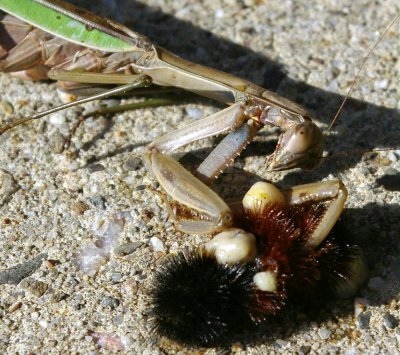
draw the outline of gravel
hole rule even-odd
[[[208,237],[178,234],[168,220],[165,206],[153,189],[157,186],[139,159],[148,143],[168,131],[220,110],[223,106],[208,100],[195,98],[183,104],[121,113],[114,116],[86,120],[78,129],[67,152],[59,153],[63,140],[84,109],[80,107],[21,126],[0,136],[0,172],[5,182],[0,188],[0,353],[86,353],[93,354],[117,351],[128,354],[186,353],[191,350],[165,340],[157,340],[151,330],[147,293],[154,272],[163,256],[201,243]],[[342,220],[354,241],[363,248],[370,266],[371,281],[359,291],[362,304],[354,317],[354,299],[332,302],[308,315],[294,311],[282,316],[283,320],[268,330],[262,329],[224,350],[234,353],[344,353],[399,353],[399,244],[399,149],[398,25],[395,25],[368,60],[342,115],[326,138],[325,159],[312,173],[298,170],[271,174],[265,170],[265,157],[277,135],[277,131],[264,129],[232,168],[215,182],[215,188],[224,198],[242,196],[247,186],[261,178],[272,181],[281,187],[341,177],[349,192],[346,211]],[[98,2],[75,0],[79,4],[143,33],[170,50],[188,59],[247,78],[305,106],[324,131],[337,110],[363,59],[387,25],[396,15],[396,1],[266,1],[250,0],[160,1],[103,0]],[[53,82],[24,82],[5,74],[0,76],[0,123],[61,104]],[[205,157],[214,140],[205,140],[180,150],[191,154],[190,165]],[[83,256],[97,259],[86,264],[87,269],[81,268]],[[85,111],[95,108],[97,104],[88,104]],[[210,349],[208,354],[214,354],[222,349]],[[382,151],[364,154],[374,148]]]

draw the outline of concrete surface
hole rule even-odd
[[[139,159],[147,143],[161,134],[216,111],[222,107],[208,100],[194,99],[182,105],[135,111],[87,121],[77,132],[68,151],[59,155],[55,148],[83,110],[88,111],[98,104],[91,104],[20,127],[0,136],[0,274],[0,352],[10,354],[107,353],[119,350],[123,353],[192,353],[200,350],[184,348],[165,340],[158,341],[149,330],[147,291],[159,257],[205,241],[205,237],[184,235],[175,232],[157,195],[146,187],[155,185]],[[334,177],[341,178],[350,191],[344,220],[355,241],[364,248],[371,268],[371,277],[357,299],[330,303],[314,316],[292,312],[268,331],[262,330],[227,349],[209,349],[205,353],[272,353],[394,354],[400,352],[400,311],[399,170],[400,166],[399,81],[399,26],[398,21],[369,59],[345,111],[326,139],[326,154],[330,156],[313,172],[292,171],[274,174],[266,173],[263,162],[278,134],[264,130],[229,170],[216,182],[215,189],[224,197],[240,196],[251,183],[261,178],[275,182],[282,187]],[[150,37],[157,43],[186,58],[247,78],[305,106],[326,130],[365,55],[398,11],[396,1],[272,1],[252,0],[160,1],[104,0],[95,5],[89,1],[74,1],[101,15],[111,17]],[[60,103],[53,82],[23,82],[6,75],[0,75],[1,119],[34,113]],[[202,159],[216,141],[207,140],[185,148],[184,162]],[[105,254],[96,259],[98,271],[94,276],[93,265],[82,265],[82,258],[98,257],[93,251],[103,237],[110,241]],[[376,153],[366,153],[376,148],[393,149]]]

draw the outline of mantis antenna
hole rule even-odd
[[[10,123],[0,128],[0,135],[12,128],[19,125],[29,121],[41,118],[52,113],[54,113],[64,109],[78,105],[98,99],[101,99],[118,94],[127,92],[139,87],[143,87],[151,85],[151,78],[145,75],[143,75],[138,77],[136,81],[132,83],[114,88],[105,92],[64,104],[48,110],[43,111],[29,117],[25,117]]]
[[[326,132],[327,133],[329,132],[341,113],[345,104],[353,91],[354,87],[358,80],[360,74],[370,56],[375,49],[380,43],[392,26],[399,18],[400,15],[397,15],[395,18],[381,35],[377,41],[374,45],[369,51],[367,55],[364,59],[356,75],[351,84],[349,89],[336,114],[330,124]]]

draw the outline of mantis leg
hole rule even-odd
[[[204,176],[208,178],[224,168],[231,160],[232,156],[238,154],[251,138],[257,130],[247,123],[241,103],[237,103],[217,113],[160,137],[150,144],[144,158],[147,167],[155,176],[169,198],[192,211],[190,217],[187,212],[184,219],[175,212],[175,218],[177,222],[177,228],[183,231],[191,233],[211,233],[229,227],[232,222],[232,214],[227,204],[203,182],[191,174],[175,160],[165,155],[184,145],[200,139],[228,131],[240,126],[237,130],[229,134],[216,149],[216,153],[212,153],[206,161],[212,172],[207,172],[203,165]],[[213,165],[213,157],[218,157]]]
[[[313,232],[311,237],[307,243],[308,246],[314,248],[318,246],[327,236],[337,221],[344,208],[347,197],[347,191],[343,183],[339,180],[332,180],[330,181],[326,181],[296,186],[282,191],[287,201],[291,205],[297,205],[309,202],[315,202],[327,200],[331,201],[321,221]]]
[[[170,153],[180,147],[204,138],[221,134],[234,129],[244,124],[246,118],[241,104],[237,103],[222,110],[212,115],[194,122],[181,128],[166,134],[158,138],[149,145],[149,150],[155,150],[165,154]]]
[[[239,102],[210,116],[169,133],[157,139],[149,145],[149,149],[167,154],[182,146],[195,141],[208,137],[231,131],[210,154],[198,168],[196,174],[197,177],[208,185],[233,161],[236,156],[240,154],[247,144],[250,142],[261,127],[252,120],[247,120],[243,107]]]
[[[170,199],[171,199],[187,208],[179,215],[177,210],[175,216],[178,230],[188,233],[212,233],[231,226],[232,222],[232,212],[225,202],[214,192],[207,186],[191,174],[185,168],[172,158],[164,154],[156,152],[146,152],[144,157],[147,168],[152,172]],[[189,209],[194,212],[190,213]]]

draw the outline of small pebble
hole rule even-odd
[[[388,79],[384,79],[382,80],[376,80],[374,83],[374,89],[377,90],[384,90],[388,87],[389,81]]]
[[[124,344],[122,343],[121,339],[118,335],[110,333],[105,333],[96,332],[92,333],[90,338],[102,348],[106,350],[115,351],[123,351],[125,348]]]
[[[91,173],[97,172],[105,170],[105,167],[101,164],[89,164],[87,167],[88,172]]]
[[[113,251],[114,255],[118,257],[122,257],[133,253],[134,252],[142,245],[143,245],[143,242],[137,241],[135,242],[131,242],[122,244],[114,248]]]
[[[120,300],[114,297],[110,296],[105,296],[101,301],[101,306],[104,308],[108,308],[112,310],[115,310],[120,304],[121,303]]]
[[[74,94],[63,92],[59,90],[57,90],[57,93],[60,99],[63,103],[69,103],[75,101],[77,98],[78,97]]]
[[[310,353],[311,349],[311,346],[301,346],[299,349],[299,353],[303,355],[303,354],[305,355],[309,353]]]
[[[399,324],[399,320],[393,315],[389,313],[386,313],[383,317],[383,319],[384,323],[387,328],[392,329],[396,328]]]
[[[392,162],[388,158],[384,157],[381,158],[377,159],[376,158],[375,163],[379,166],[383,167],[390,166]]]
[[[100,209],[104,210],[106,207],[106,201],[104,197],[102,196],[95,196],[93,197],[89,197],[88,200],[94,207]]]
[[[278,338],[275,342],[278,346],[280,348],[284,348],[290,345],[290,342],[285,340],[279,339]]]
[[[66,116],[65,112],[59,112],[52,114],[49,118],[49,123],[53,125],[62,133],[66,135],[69,134],[69,129],[68,125],[66,121]]]
[[[32,278],[27,278],[23,280],[22,280],[20,284],[21,288],[25,289],[33,295],[37,297],[41,297],[47,290],[48,289],[48,285],[42,281],[36,280]]]
[[[322,340],[326,340],[330,337],[332,332],[326,328],[322,328],[318,330],[318,334],[319,336]]]
[[[142,164],[142,160],[136,155],[132,155],[126,159],[123,165],[123,169],[124,169],[128,171],[134,171],[138,170],[141,166]]]
[[[398,153],[394,151],[390,151],[388,154],[388,159],[393,162],[395,162],[399,160],[399,155]]]
[[[77,201],[71,205],[71,210],[77,214],[82,215],[85,211],[90,209],[90,206],[84,202],[82,201]]]
[[[218,19],[223,18],[225,15],[224,10],[221,8],[217,8],[219,9],[216,9],[215,13],[215,17]]]
[[[339,84],[337,80],[335,79],[331,81],[328,84],[326,89],[332,92],[337,92],[339,87]]]
[[[52,303],[57,303],[68,298],[70,295],[66,293],[62,292],[57,292],[50,295],[49,302]]]
[[[12,175],[8,172],[2,169],[0,169],[0,206],[6,202],[7,200],[12,194],[18,190],[18,184]]]
[[[49,138],[49,145],[53,152],[60,154],[64,151],[65,147],[66,139],[63,134],[62,134],[58,131],[54,132]]]
[[[367,311],[366,312],[362,312],[357,318],[358,324],[359,329],[369,329],[370,322],[371,316],[371,312]]]
[[[49,116],[49,121],[52,125],[59,126],[64,125],[66,122],[65,113],[62,113],[58,112],[53,114]]]
[[[2,116],[6,116],[11,115],[14,111],[14,109],[11,103],[7,101],[3,100],[1,100],[0,103],[0,115]]]
[[[114,283],[118,283],[120,282],[122,278],[122,274],[118,272],[113,272],[111,275],[111,279]]]
[[[134,341],[132,337],[126,335],[121,337],[121,340],[125,347],[128,347],[132,345]]]
[[[39,320],[39,322],[38,322],[41,327],[45,329],[47,328],[49,324],[48,323],[47,321],[43,320]]]
[[[139,185],[135,187],[135,191],[142,191],[146,189],[148,187],[145,185]]]
[[[204,115],[203,110],[199,109],[200,108],[187,107],[185,110],[188,116],[193,119],[201,119],[203,116]]]
[[[151,237],[150,240],[150,242],[153,248],[154,252],[163,252],[165,251],[165,247],[164,244],[159,238],[155,237]]]
[[[113,324],[118,325],[116,326],[120,326],[123,322],[123,317],[120,315],[118,315],[114,317],[113,320]]]
[[[354,347],[351,347],[347,349],[344,353],[344,355],[357,355],[358,352],[357,351]]]

